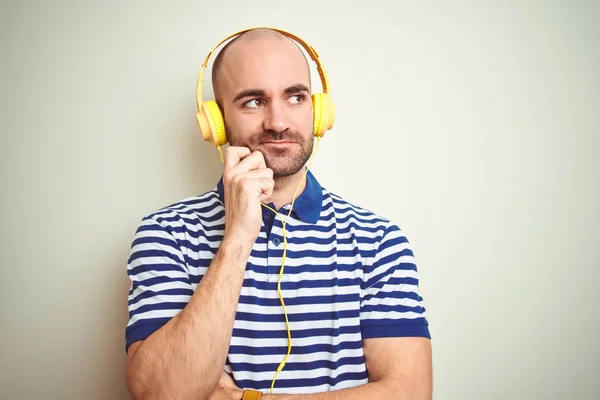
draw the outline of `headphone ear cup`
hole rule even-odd
[[[207,101],[202,104],[201,110],[196,115],[197,120],[203,139],[211,143],[215,146],[221,146],[227,143],[227,139],[223,117],[218,105],[215,101]]]
[[[313,124],[313,132],[315,136],[322,137],[326,131],[332,128],[335,120],[336,109],[335,108],[328,93],[316,93],[312,95],[314,115]]]

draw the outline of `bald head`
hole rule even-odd
[[[259,28],[243,33],[229,42],[220,52],[215,59],[212,70],[212,82],[215,98],[218,104],[222,105],[223,96],[232,75],[238,73],[243,69],[243,64],[250,61],[250,59],[263,58],[267,61],[270,54],[277,52],[290,58],[290,61],[304,63],[310,88],[310,69],[307,61],[299,46],[294,41],[282,34],[274,30],[266,28]]]

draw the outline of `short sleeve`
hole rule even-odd
[[[134,236],[127,265],[127,273],[131,282],[128,301],[129,320],[126,329],[126,351],[133,342],[145,339],[175,316],[187,305],[193,294],[193,290],[183,254],[170,230],[151,217],[145,217],[142,221]]]
[[[381,337],[423,337],[430,338],[429,326],[423,301],[419,293],[419,284],[414,254],[407,239],[398,226],[390,224],[384,232],[372,264],[364,269],[360,316],[361,320],[361,331],[363,339]]]

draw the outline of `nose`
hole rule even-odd
[[[280,102],[276,101],[271,101],[267,107],[263,123],[263,128],[266,130],[274,131],[279,133],[283,132],[289,128],[289,125],[285,110],[285,105]]]

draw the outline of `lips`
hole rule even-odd
[[[283,146],[295,144],[297,142],[289,141],[285,141],[281,140],[283,141],[265,141],[261,143],[261,145],[276,146]]]

